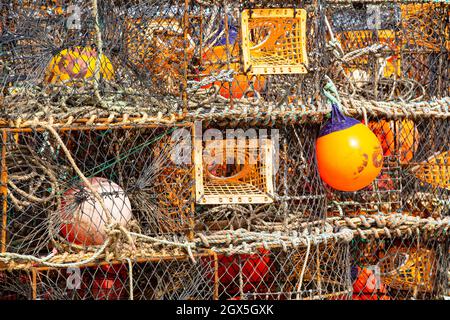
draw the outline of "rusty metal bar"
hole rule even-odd
[[[218,265],[218,254],[212,251],[210,252],[213,254],[214,260],[214,293],[213,298],[214,300],[218,300],[219,298],[219,282]]]
[[[6,252],[7,230],[6,232],[7,226],[7,193],[8,195],[7,186],[7,171],[6,156],[7,136],[7,132],[4,128],[2,131],[2,143],[1,145],[2,149],[1,168],[2,166],[1,173],[1,184],[3,199],[2,213],[1,244],[1,252]]]
[[[189,15],[189,0],[184,0],[184,8],[183,23],[182,21],[183,27],[183,45],[184,49],[183,51],[184,55],[183,72],[183,86],[182,90],[183,110],[183,114],[187,114],[188,110],[188,99],[187,90],[188,64],[187,51],[188,37]]]
[[[192,122],[184,122],[186,123],[162,124],[145,124],[123,125],[118,124],[104,125],[80,126],[66,126],[56,127],[57,131],[63,132],[68,131],[86,131],[95,130],[102,131],[100,130],[119,129],[130,129],[149,128],[156,129],[160,128],[183,127],[188,127],[192,126]],[[19,133],[42,132],[47,130],[41,127],[37,127],[33,128],[29,127],[25,127],[23,128],[2,128],[7,132]]]
[[[32,300],[37,300],[37,270],[34,268],[33,267],[31,271],[32,273]]]

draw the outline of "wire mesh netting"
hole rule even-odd
[[[362,1],[132,0],[15,0],[0,4],[0,106],[1,155],[0,299],[84,299],[107,300],[130,299],[322,299],[347,300],[440,299],[448,295],[449,269],[450,112],[450,5],[444,1]],[[318,142],[328,121],[331,107],[362,122],[375,136],[379,147],[369,152],[362,146],[342,162],[348,184],[372,168],[378,175],[362,188],[338,192],[319,167]],[[328,154],[329,162],[339,162],[340,145],[334,144]]]
[[[352,264],[353,298],[360,300],[428,299],[445,294],[448,265],[447,257],[448,247],[448,242],[438,242],[432,239],[425,240],[415,234],[409,237],[388,239],[381,241],[365,240],[353,241],[352,246]]]
[[[207,144],[208,140],[203,145],[204,178],[206,182],[215,183],[215,178],[211,179],[208,172],[214,169],[214,174],[222,179],[219,184],[222,188],[229,187],[225,194],[219,192],[215,193],[221,197],[215,206],[204,204],[200,196],[197,207],[197,230],[216,230],[234,228],[244,228],[248,230],[282,230],[300,229],[295,223],[308,222],[316,222],[320,224],[326,216],[326,200],[325,189],[320,180],[315,159],[314,149],[315,137],[319,128],[317,125],[306,125],[301,127],[262,127],[258,128],[240,127],[237,131],[230,128],[215,132],[220,136],[227,137],[226,141],[231,141],[237,147],[246,140],[250,144],[253,139],[257,148],[264,148],[268,142],[272,145],[271,155],[264,160],[259,156],[261,152],[256,150],[255,157],[242,161],[251,165],[250,160],[255,159],[253,166],[257,167],[260,162],[270,163],[272,169],[267,178],[258,180],[262,185],[250,182],[265,198],[259,203],[255,196],[249,198],[247,190],[238,190],[236,186],[249,184],[245,177],[251,177],[252,171],[248,170],[238,162],[239,156],[235,156],[235,164],[227,160],[227,150],[223,151],[219,168],[215,162],[214,166],[208,165],[209,154],[219,148]],[[264,189],[268,183],[273,191],[269,193]],[[239,180],[233,180],[238,175],[242,175]],[[210,159],[217,162],[217,157]],[[268,140],[264,143],[259,142]]]
[[[5,117],[15,114],[25,117],[71,116],[80,117],[107,110],[134,113],[137,107],[150,113],[170,113],[208,107],[212,102],[222,107],[229,105],[274,106],[285,104],[297,107],[303,104],[320,103],[317,94],[324,73],[334,73],[340,88],[353,98],[389,101],[416,101],[449,95],[448,53],[449,45],[448,5],[441,3],[391,3],[375,5],[356,4],[336,5],[325,3],[317,8],[306,3],[296,4],[301,10],[288,11],[275,8],[292,8],[292,3],[279,1],[242,2],[229,1],[218,4],[213,1],[94,1],[62,1],[13,1],[2,5],[2,81]],[[281,59],[289,51],[305,57],[294,64],[309,72],[284,75],[277,71],[259,73],[257,59]],[[256,57],[253,64],[244,59],[249,68],[243,68],[241,53],[244,47]],[[286,23],[285,19],[299,19],[304,22]],[[248,17],[241,20],[243,9]],[[299,42],[293,39],[304,33]],[[291,30],[287,25],[298,26]],[[331,37],[330,46],[326,41]]]
[[[28,271],[6,272],[1,274],[4,279],[0,285],[5,292],[5,297],[18,299],[57,300],[126,300],[132,298],[138,300],[159,300],[164,299],[189,300],[212,299],[215,293],[214,280],[214,264],[193,264],[182,256],[168,259],[167,258],[130,260],[123,263],[113,262],[79,268],[72,267],[66,268],[39,269]]]
[[[345,242],[340,244],[322,245],[311,246],[307,248],[298,249],[292,248],[286,251],[279,249],[275,250],[259,249],[255,254],[223,255],[218,255],[219,298],[223,298],[235,300],[258,300],[262,299],[271,300],[300,299],[331,299],[348,295],[352,292],[350,279],[348,271],[349,247]]]
[[[361,214],[401,212],[405,214],[416,215],[424,217],[440,217],[448,215],[449,209],[448,199],[449,195],[446,183],[448,172],[448,129],[449,123],[447,119],[423,119],[419,121],[406,119],[390,120],[378,118],[379,119],[369,119],[369,126],[381,142],[384,155],[384,160],[382,172],[371,185],[364,189],[353,194],[338,192],[332,198],[338,200],[333,203],[333,211],[337,213],[344,211],[346,215],[357,215]]]
[[[48,253],[56,243],[86,246],[103,244],[107,236],[107,226],[112,223],[149,235],[168,234],[182,234],[189,230],[192,217],[192,165],[174,161],[178,143],[171,134],[180,127],[135,127],[126,129],[121,128],[66,130],[54,136],[47,131],[37,130],[26,132],[5,132],[2,149],[6,155],[3,170],[8,177],[7,186],[7,196],[3,200],[6,209],[4,219],[2,245],[5,251],[35,255]],[[76,171],[85,175],[82,180]],[[105,206],[110,215],[105,214]]]

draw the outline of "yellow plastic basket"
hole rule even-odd
[[[379,264],[383,282],[391,288],[399,290],[410,290],[425,291],[427,292],[432,290],[436,270],[434,265],[435,259],[434,251],[422,248],[421,249],[400,247],[395,247],[390,250],[385,258],[382,259]]]
[[[306,11],[303,9],[263,9],[243,10],[241,17],[241,23],[243,59],[244,71],[253,74],[296,74],[307,73],[306,32]]]
[[[271,140],[267,139],[248,139],[242,144],[233,139],[217,140],[213,140],[203,146],[202,140],[196,139],[194,146],[194,155],[196,190],[196,202],[202,204],[233,204],[256,203],[272,203],[274,194],[272,176],[273,172],[272,155],[273,148]],[[234,158],[230,162],[230,156]]]
[[[434,186],[441,187],[441,188],[450,189],[450,151],[440,153],[436,154],[431,157],[426,161],[412,168],[415,176],[419,179]]]

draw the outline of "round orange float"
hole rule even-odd
[[[376,278],[374,272],[366,268],[362,268],[358,267],[356,269],[351,271],[356,271],[357,275],[356,274],[356,278],[353,283],[353,289],[354,293],[372,293],[376,291],[377,287]]]
[[[419,133],[413,121],[411,120],[406,119],[402,120],[388,121],[384,120],[378,121],[373,121],[369,122],[369,127],[377,136],[381,144],[385,156],[389,156],[398,154],[400,163],[405,164],[411,161],[418,147]]]
[[[334,189],[342,191],[356,191],[364,188],[372,183],[380,173],[383,165],[383,153],[380,142],[374,133],[366,126],[357,120],[352,118],[346,117],[342,114],[336,105],[332,105],[332,117],[321,130],[318,138],[316,142],[316,154],[318,167],[321,178]]]

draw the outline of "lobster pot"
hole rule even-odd
[[[147,112],[168,114],[195,109],[209,108],[212,103],[218,108],[259,106],[265,109],[296,107],[317,103],[324,68],[336,71],[333,81],[344,91],[359,99],[403,101],[420,100],[447,96],[450,90],[448,57],[449,41],[448,5],[440,3],[331,4],[318,8],[311,8],[308,2],[294,3],[290,1],[229,1],[225,3],[210,1],[110,1],[98,0],[96,8],[89,2],[78,0],[44,1],[33,0],[21,5],[15,1],[2,7],[0,28],[3,32],[0,41],[7,63],[0,66],[5,115],[18,115],[29,118],[48,115],[49,107],[55,115],[105,114],[105,109],[135,112],[137,107]],[[330,37],[325,16],[333,33],[333,46],[341,47],[339,68],[334,65],[335,54],[325,48]],[[70,105],[77,110],[66,110]]]
[[[448,262],[446,256],[448,249],[448,240],[441,241],[432,239],[425,240],[418,235],[401,238],[365,239],[367,240],[357,239],[353,240],[351,249],[352,255],[352,267],[353,299],[360,300],[392,300],[415,299],[439,299],[444,295],[448,285]]]
[[[5,115],[13,112],[23,117],[46,116],[50,107],[54,115],[63,116],[68,113],[75,117],[92,112],[104,115],[106,109],[134,113],[138,107],[148,113],[170,114],[209,106],[212,102],[221,107],[264,104],[272,107],[287,100],[292,106],[312,101],[313,94],[312,75],[307,74],[310,61],[308,49],[323,49],[318,39],[325,39],[323,30],[311,37],[317,17],[308,13],[304,7],[295,8],[290,1],[270,1],[256,5],[250,1],[230,1],[225,4],[209,1],[127,1],[97,1],[97,7],[93,7],[91,2],[75,0],[47,1],[34,0],[22,5],[14,2],[3,7],[0,28],[3,32],[0,41],[7,64],[0,67],[2,92],[6,92],[4,101]],[[45,103],[37,107],[30,96]],[[66,110],[67,105],[77,110]]]
[[[450,168],[448,127],[450,122],[446,119],[422,117],[395,119],[387,117],[369,117],[366,124],[379,139],[384,155],[383,168],[380,174],[371,185],[359,191],[351,193],[334,191],[330,189],[330,208],[329,215],[336,215],[344,213],[348,216],[355,215],[377,213],[389,214],[394,212],[425,217],[436,217],[449,215],[449,176]]]
[[[106,262],[78,267],[58,268],[37,268],[27,271],[2,272],[0,285],[2,296],[12,299],[45,300],[167,300],[209,300],[214,298],[214,272],[214,264],[194,264],[184,256],[155,257],[122,262]],[[197,259],[204,258],[198,255]]]
[[[279,126],[254,128],[248,125],[218,130],[212,125],[203,129],[202,140],[197,132],[194,145],[196,209],[196,230],[201,231],[212,231],[232,228],[244,228],[252,230],[281,230],[288,225],[292,228],[301,228],[294,222],[321,222],[325,218],[326,202],[325,190],[318,174],[314,151],[315,137],[319,129],[318,125],[289,126],[285,128]]]
[[[212,102],[221,107],[228,105],[239,106],[251,104],[259,105],[282,103],[287,96],[290,103],[295,104],[308,101],[308,93],[312,92],[310,86],[300,84],[306,73],[309,62],[307,47],[312,47],[313,39],[306,36],[308,32],[312,32],[314,21],[313,17],[308,18],[305,8],[294,6],[288,1],[266,1],[255,4],[251,1],[233,1],[219,4],[211,2],[192,1],[188,11],[189,19],[188,32],[194,45],[192,57],[189,61],[187,75],[188,84],[187,91],[189,108],[207,107]]]
[[[296,249],[289,247],[287,251],[277,248],[268,250],[261,248],[250,254],[217,255],[218,275],[219,299],[246,300],[262,299],[266,300],[307,299],[343,299],[351,295],[351,285],[348,271],[349,245],[344,243],[320,245],[312,244],[309,249],[303,248]]]
[[[55,248],[64,250],[79,249],[89,246],[103,244],[108,237],[108,230],[113,227],[124,227],[128,230],[150,235],[177,235],[182,237],[190,230],[192,215],[192,169],[189,152],[184,150],[185,143],[189,147],[190,127],[130,126],[78,126],[62,128],[56,132],[41,129],[3,130],[2,175],[6,189],[3,194],[2,251],[36,255],[45,254]],[[182,139],[184,132],[188,140]],[[86,177],[81,180],[80,172]]]
[[[255,129],[249,132],[255,133],[255,137],[246,137],[243,130],[238,129],[235,137],[211,140],[205,135],[203,141],[196,137],[196,147],[194,151],[196,175],[196,201],[200,204],[245,203],[269,203],[273,201],[273,184],[272,180],[273,170],[273,141],[266,138],[257,138]]]
[[[327,13],[336,37],[345,53],[353,52],[358,53],[349,59],[343,66],[345,75],[355,81],[355,88],[351,89],[368,99],[383,100],[401,97],[405,100],[416,99],[425,99],[436,96],[448,96],[450,88],[448,81],[449,63],[448,57],[449,43],[449,23],[448,19],[449,7],[444,3],[417,3],[399,4],[390,2],[379,4],[354,4],[334,6],[328,6]],[[367,47],[379,52],[376,56],[369,53]],[[391,84],[396,81],[395,87]]]
[[[98,5],[95,9],[92,2],[74,0],[48,1],[32,0],[23,5],[13,1],[2,10],[2,22],[1,29],[5,30],[0,40],[8,65],[2,68],[1,84],[8,92],[6,106],[18,106],[25,113],[36,111],[32,105],[26,101],[29,96],[39,97],[58,110],[64,104],[84,110],[89,106],[95,109],[101,99],[103,107],[122,109],[139,107],[155,114],[159,112],[168,113],[177,111],[182,102],[181,94],[186,86],[186,60],[193,55],[188,53],[192,46],[183,46],[184,41],[189,39],[188,35],[184,36],[185,29],[182,24],[185,9],[183,1],[173,1],[166,3],[159,1],[151,1],[144,4],[134,1],[97,1]]]
[[[420,142],[417,149],[416,155],[412,160],[409,166],[405,168],[402,174],[404,181],[404,189],[402,197],[404,198],[404,211],[412,212],[427,217],[447,216],[450,211],[450,152],[449,147],[450,143],[448,134],[450,123],[449,119],[422,119],[417,126],[421,136]]]

